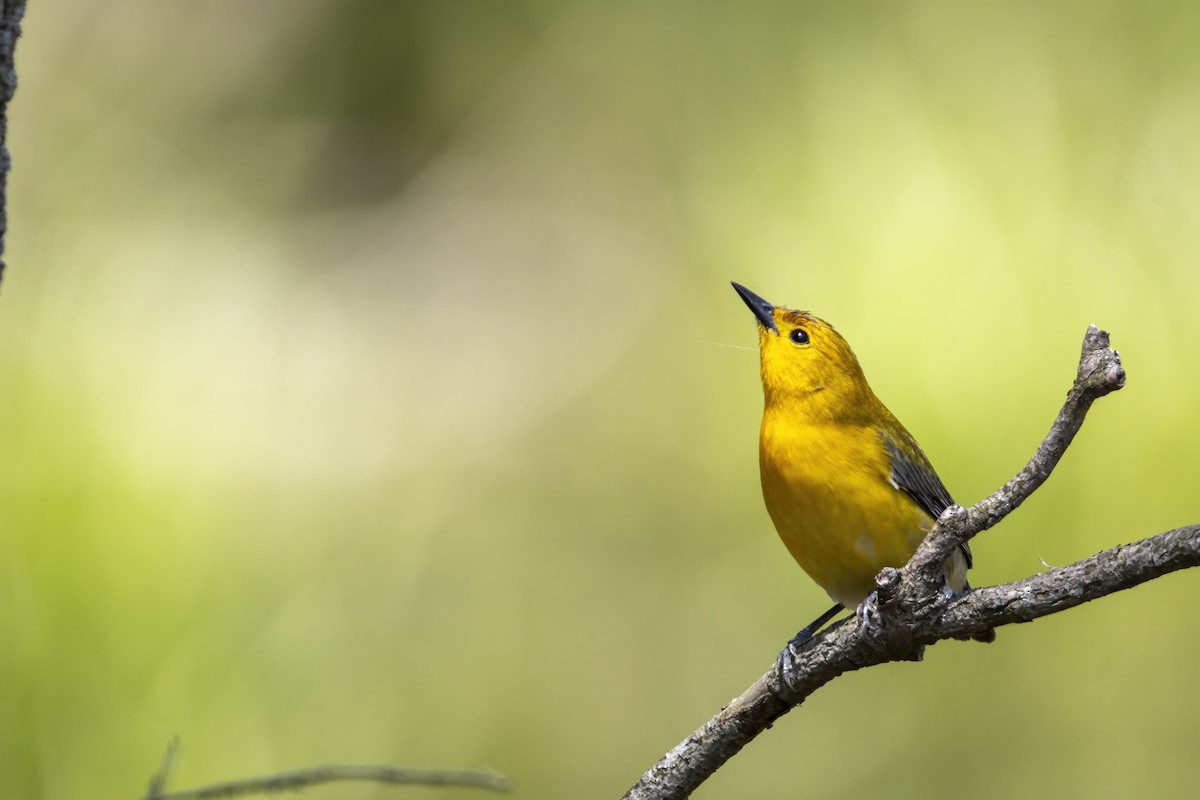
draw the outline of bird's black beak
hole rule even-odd
[[[778,330],[772,314],[774,306],[745,287],[735,282],[730,283],[756,317],[760,325],[778,335]]]

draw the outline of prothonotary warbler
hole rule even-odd
[[[904,566],[938,517],[954,501],[916,441],[873,393],[850,346],[830,324],[809,313],[775,306],[739,284],[731,284],[757,318],[764,403],[759,456],[762,488],[766,507],[782,541],[800,566],[838,604],[804,629],[788,645],[794,651],[843,608],[855,608],[873,592],[875,575],[884,567]],[[964,544],[945,561],[946,585],[955,592],[968,591],[967,571],[971,564],[971,550]],[[991,632],[977,638],[991,640]]]

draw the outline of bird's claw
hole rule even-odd
[[[780,652],[777,658],[777,670],[782,683],[786,686],[791,686],[795,673],[795,666],[804,647],[814,634],[807,628],[797,633]]]
[[[879,628],[881,624],[879,599],[877,591],[872,591],[856,609],[855,616],[857,623],[864,632],[868,634],[872,633]]]

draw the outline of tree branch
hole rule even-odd
[[[824,685],[843,673],[890,661],[920,660],[925,646],[944,639],[970,637],[1007,624],[1030,621],[1139,584],[1175,570],[1200,565],[1200,525],[1177,529],[1006,585],[986,587],[953,598],[944,591],[943,561],[953,548],[994,525],[1014,510],[1045,481],[1078,431],[1093,401],[1124,386],[1125,376],[1118,353],[1110,348],[1108,334],[1091,325],[1085,335],[1077,376],[1052,427],[1027,465],[1005,485],[969,509],[951,505],[936,523],[907,565],[901,569],[887,568],[877,576],[877,608],[865,619],[846,620],[812,639],[795,660],[783,654],[784,675],[779,672],[780,661],[736,699],[651,767],[624,797],[630,800],[686,797],[723,764],[772,723]]]
[[[25,11],[25,0],[4,0],[0,9],[0,280],[3,276],[5,244],[7,229],[7,177],[11,167],[11,161],[7,143],[7,107],[15,92],[17,80],[14,64],[15,45],[21,31],[20,23]]]

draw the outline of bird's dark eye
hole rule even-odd
[[[807,331],[802,328],[794,328],[789,332],[789,337],[792,342],[798,345],[808,344],[810,340]]]

